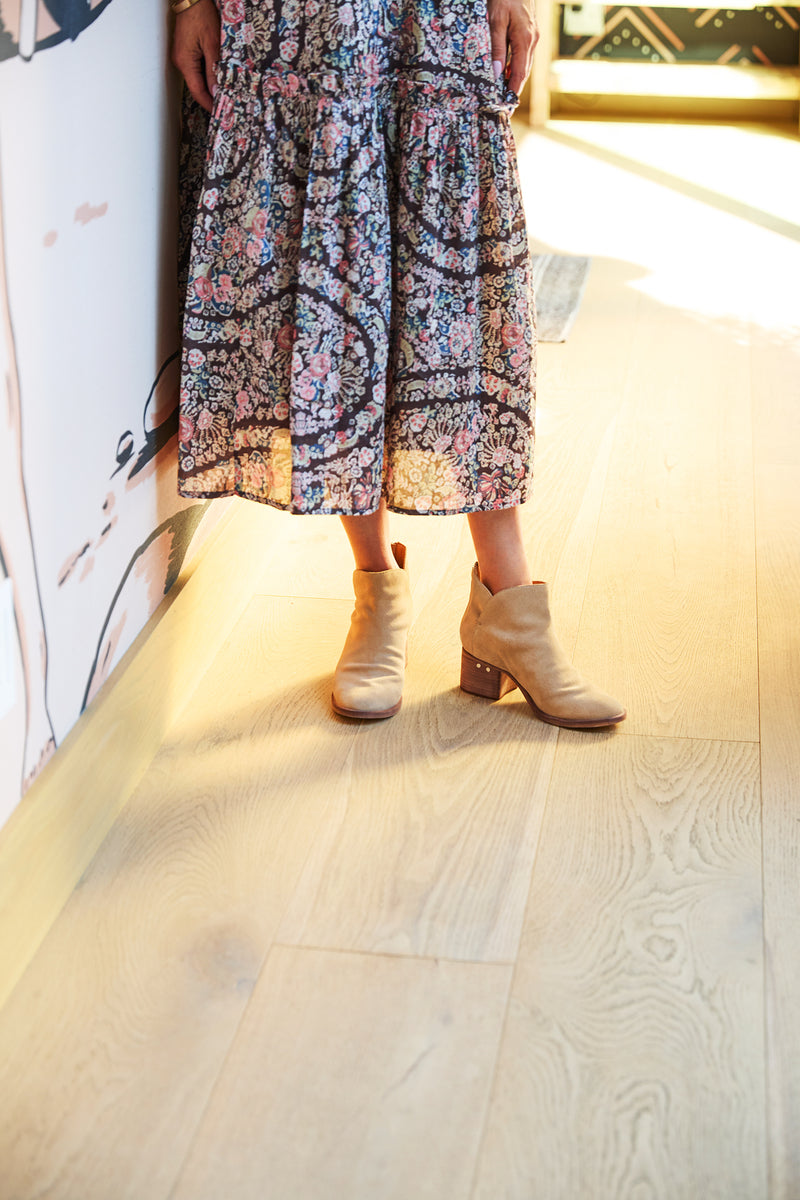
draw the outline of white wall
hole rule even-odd
[[[0,59],[0,194],[5,270],[0,269],[0,379],[6,383],[0,418],[0,817],[2,825],[48,754],[60,742],[164,595],[206,506],[189,504],[176,496],[173,419],[177,396],[176,352],[179,338],[175,270],[178,111],[176,75],[168,65],[166,0],[56,0],[32,10],[27,0],[0,0],[0,54],[37,17],[39,46],[28,62],[18,54]],[[71,39],[42,47],[41,40],[59,35],[52,11],[85,26]]]

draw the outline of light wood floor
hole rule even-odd
[[[351,567],[336,519],[265,519],[264,578],[0,1015],[0,1197],[4,1200],[637,1200],[796,1200],[800,1193],[800,649],[796,627],[800,592],[800,271],[800,141],[760,130],[676,126],[565,121],[517,136],[529,221],[539,248],[594,256],[585,302],[566,345],[541,345],[536,488],[524,518],[536,576],[551,581],[559,633],[587,674],[626,701],[631,716],[616,732],[568,733],[535,722],[516,692],[495,705],[458,692],[458,629],[472,557],[463,519],[398,518],[394,534],[407,543],[417,605],[404,710],[393,721],[362,727],[329,716],[330,676],[349,620]]]

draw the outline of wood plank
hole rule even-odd
[[[763,808],[767,901],[779,915],[797,915],[800,911],[800,831],[797,808],[800,755],[800,639],[797,628],[797,616],[800,603],[800,489],[796,467],[787,465],[771,465],[757,468],[758,617]]]
[[[338,814],[322,828],[279,932],[280,941],[293,944],[498,961],[514,957],[556,736],[554,730],[537,724],[517,693],[494,706],[458,691],[459,623],[466,601],[473,554],[465,521],[434,521],[434,543],[417,569],[418,551],[428,535],[431,520],[408,517],[409,563],[418,614],[410,642],[408,675],[403,711],[393,722],[364,730],[355,747],[351,788]],[[560,638],[571,648],[577,632],[613,439],[628,345],[633,343],[638,296],[625,287],[615,264],[603,261],[593,270],[587,290],[591,310],[626,316],[619,352],[608,352],[608,322],[584,322],[576,354],[566,361],[562,347],[540,346],[540,355],[552,364],[544,409],[540,405],[534,497],[521,514],[535,575],[550,580]],[[595,388],[588,387],[589,362],[595,363]]]
[[[0,833],[0,1006],[5,1001],[154,755],[170,723],[190,695],[246,601],[251,572],[246,550],[252,539],[252,525],[245,521],[235,525],[227,514],[197,558],[191,560],[162,604],[120,661],[98,697],[81,716],[43,772],[23,798]],[[160,676],[164,683],[155,689],[152,680]]]
[[[765,934],[767,943],[769,1124],[771,1151],[771,1195],[777,1200],[791,1200],[800,1193],[800,1054],[797,1043],[797,1020],[800,1009],[800,828],[798,813],[800,761],[800,639],[797,633],[797,614],[800,607],[800,492],[796,465],[778,464],[760,467],[756,472],[761,726],[765,910]]]
[[[623,239],[629,238],[629,227],[642,224],[649,233],[658,228],[658,239],[648,248],[647,262],[669,249],[673,254],[672,266],[682,261],[687,283],[690,279],[698,311],[702,312],[709,288],[722,280],[726,299],[740,320],[741,333],[748,333],[743,323],[749,311],[755,312],[775,345],[775,330],[791,324],[799,303],[793,283],[800,230],[795,196],[800,193],[800,141],[774,124],[766,128],[751,122],[713,124],[707,122],[605,121],[576,119],[551,121],[546,137],[581,150],[595,159],[622,167],[627,173],[665,185],[666,191],[654,192],[650,203],[640,209],[641,201],[626,206]],[[702,229],[705,205],[745,219],[728,234],[724,224]],[[688,220],[669,205],[668,195],[675,191],[702,203]],[[702,271],[685,258],[698,237],[702,260],[709,258],[715,245],[713,272]],[[762,228],[787,235],[781,244],[763,237]],[[618,269],[631,269],[631,262],[618,262]],[[736,240],[736,255],[730,253],[731,239]],[[610,196],[611,204],[618,203],[618,191]],[[746,277],[742,273],[742,262],[747,261]],[[736,272],[729,284],[731,266]]]
[[[533,59],[528,114],[530,123],[535,126],[544,126],[550,117],[550,73],[552,62],[557,52],[559,16],[560,12],[559,5],[552,0],[539,0],[536,7],[536,15],[539,33]]]
[[[335,516],[317,515],[305,519],[295,515],[280,513],[281,521],[278,532],[282,553],[277,556],[271,555],[256,586],[258,594],[270,596],[291,596],[313,598],[347,599],[352,597],[351,579],[353,567],[352,559],[340,521]]]
[[[415,622],[409,645],[409,666],[402,711],[393,720],[362,727],[353,751],[350,780],[310,852],[302,878],[289,905],[278,936],[281,942],[308,946],[486,961],[514,959],[557,733],[534,719],[523,701],[509,697],[495,705],[459,691],[460,652],[458,629],[467,595],[468,572],[435,594]]]
[[[556,1200],[587,1196],[601,1200],[648,1195],[686,1200],[766,1197],[758,752],[751,744],[605,736],[589,743],[577,733],[561,734],[473,1200],[527,1200],[534,1195]]]
[[[510,981],[510,968],[275,948],[271,953],[171,1200],[197,1200],[233,1196],[240,1200],[293,1197],[314,1200],[346,1197],[350,1200],[406,1200],[410,1197],[462,1200],[468,1193]]]
[[[787,273],[786,285],[773,301],[781,307],[782,327],[770,327],[754,322],[752,328],[751,386],[753,395],[754,456],[757,465],[793,466],[796,479],[800,465],[800,296],[789,294],[800,292],[797,283],[797,273],[800,269],[800,246],[793,253],[794,263],[786,263]]]
[[[641,96],[762,100],[795,100],[800,98],[800,68],[791,66],[761,66],[749,64],[719,64],[675,62],[646,63],[563,58],[550,63],[550,94],[632,95]]]
[[[329,717],[330,674],[350,608],[343,602],[254,600],[193,695],[0,1015],[0,1086],[6,1099],[0,1131],[1,1193],[16,1200],[105,1197],[156,1200],[167,1197],[229,1047],[317,828],[346,786],[355,730]],[[151,691],[160,676],[150,668]]]
[[[725,326],[668,308],[648,296],[618,426],[576,652],[576,663],[592,679],[626,703],[630,715],[621,732],[736,740],[758,740],[758,697],[751,429],[747,347],[732,337]]]

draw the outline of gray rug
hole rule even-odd
[[[578,311],[588,276],[591,259],[587,257],[549,254],[532,254],[534,292],[536,303],[538,340],[545,342],[565,342]]]

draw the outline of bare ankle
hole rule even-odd
[[[377,555],[356,559],[355,564],[356,569],[369,572],[380,572],[392,569],[396,569],[398,565],[393,556]]]
[[[532,581],[518,572],[501,572],[484,573],[479,572],[482,583],[493,595],[509,588],[527,585]]]

